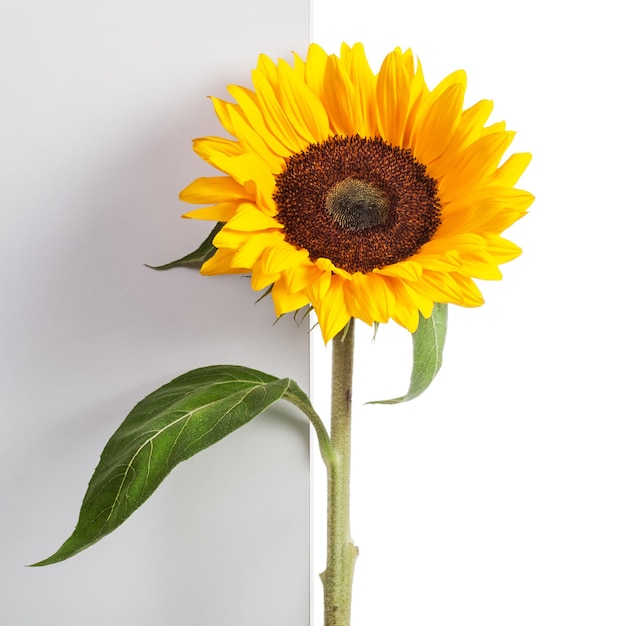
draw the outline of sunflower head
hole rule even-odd
[[[515,154],[501,162],[514,134],[501,123],[485,126],[493,105],[485,99],[464,110],[465,73],[454,72],[430,91],[411,51],[394,50],[385,58],[377,75],[371,71],[362,45],[342,46],[340,56],[329,55],[313,43],[305,60],[295,55],[292,66],[282,59],[275,64],[262,54],[252,76],[253,89],[229,86],[234,103],[213,98],[217,116],[233,139],[206,137],[194,140],[194,151],[225,175],[199,178],[181,192],[181,200],[206,206],[187,213],[185,217],[225,222],[213,242],[218,251],[201,268],[202,274],[250,273],[254,290],[270,288],[277,316],[311,304],[316,313],[325,342],[335,336],[353,316],[369,324],[393,320],[414,333],[421,314],[428,319],[436,302],[478,307],[484,301],[473,279],[501,279],[499,265],[520,255],[520,249],[500,234],[524,214],[534,197],[513,187],[531,159],[529,154]]]

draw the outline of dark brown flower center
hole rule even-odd
[[[328,258],[338,267],[350,272],[365,272],[404,260],[416,253],[422,245],[431,239],[440,223],[440,207],[436,181],[427,175],[424,165],[415,160],[410,150],[393,146],[378,138],[362,138],[358,136],[335,137],[319,144],[312,144],[304,151],[289,158],[284,171],[277,177],[274,197],[278,210],[276,219],[284,225],[286,240],[293,245],[307,250],[311,259]]]

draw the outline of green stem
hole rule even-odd
[[[331,408],[331,441],[335,452],[327,463],[328,477],[327,568],[321,576],[324,587],[324,626],[349,626],[350,618],[353,572],[358,550],[352,542],[350,531],[350,479],[352,382],[354,343],[354,322],[352,319],[346,327],[333,341],[332,389]]]

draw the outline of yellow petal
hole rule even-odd
[[[249,240],[254,233],[244,232],[229,229],[227,224],[215,235],[213,242],[215,246],[221,249],[228,249],[234,251],[238,250],[242,246]]]
[[[406,287],[403,282],[399,280],[395,280],[393,286],[396,296],[396,303],[391,313],[391,319],[412,333],[416,331],[418,326],[420,310],[414,305],[413,300],[409,295],[409,291]]]
[[[525,214],[527,209],[535,198],[527,192],[511,188],[486,187],[473,196],[460,197],[448,204],[442,212],[442,223],[437,231],[436,238],[471,232],[491,232],[500,233]]]
[[[408,288],[404,281],[400,280],[393,280],[391,285],[394,290],[396,300],[391,315],[392,319],[412,333],[416,331],[418,326],[420,311],[427,319],[432,314],[433,302],[421,296],[414,291]]]
[[[283,280],[291,292],[301,292],[317,281],[322,279],[322,276],[330,276],[330,273],[325,272],[316,267],[316,265],[309,260],[307,253],[306,258],[301,257],[300,264],[294,264],[286,268],[283,272]]]
[[[483,249],[468,250],[461,254],[463,267],[463,272],[475,278],[486,280],[500,280],[502,275],[495,260]]]
[[[530,162],[532,157],[530,153],[517,153],[510,156],[506,162],[496,170],[491,179],[493,181],[502,186],[511,186],[515,185]]]
[[[323,81],[322,100],[328,113],[331,128],[334,133],[349,136],[358,133],[363,124],[360,111],[355,108],[356,96],[355,89],[345,67],[336,56],[332,55],[328,59]]]
[[[462,295],[462,300],[457,304],[467,307],[473,307],[482,306],[484,303],[484,299],[480,291],[470,277],[460,273],[450,273],[450,277],[454,279]]]
[[[307,262],[308,256],[306,250],[299,250],[290,244],[283,241],[281,244],[267,250],[260,262],[265,272],[270,273],[281,273],[296,265],[300,265]]]
[[[434,101],[452,85],[457,84],[467,85],[467,76],[465,70],[456,70],[444,78],[430,93],[430,102]]]
[[[186,202],[196,204],[204,204],[251,199],[251,195],[247,194],[243,186],[228,176],[216,176],[214,177],[203,177],[197,179],[180,192],[179,198]]]
[[[311,44],[308,50],[305,69],[305,79],[306,83],[313,93],[320,97],[322,93],[322,88],[328,55],[318,44]]]
[[[249,271],[247,268],[240,268],[234,265],[233,264],[234,253],[229,250],[220,250],[219,248],[214,256],[203,264],[200,270],[201,275],[240,274]]]
[[[494,234],[485,234],[484,237],[486,242],[487,250],[491,257],[498,263],[503,263],[508,262],[518,257],[523,252],[517,245],[498,235]]]
[[[240,144],[234,141],[218,137],[201,137],[193,140],[193,150],[204,160],[212,165],[212,155],[217,154],[222,154],[230,156],[234,156],[243,153],[243,149]]]
[[[231,120],[236,137],[238,138],[245,152],[257,155],[267,166],[270,172],[275,175],[279,174],[284,168],[285,160],[270,150],[267,145],[259,135],[245,120],[238,112],[233,111],[231,115]]]
[[[265,77],[273,88],[278,87],[278,74],[276,65],[265,53],[258,56],[257,71]]]
[[[500,200],[482,199],[474,202],[469,200],[464,205],[459,202],[455,202],[453,207],[446,207],[446,211],[442,211],[442,223],[438,229],[435,238],[438,240],[444,240],[450,237],[467,233],[481,232],[485,230],[483,225],[494,215],[506,209],[504,203]]]
[[[495,259],[489,254],[485,238],[476,234],[464,234],[442,238],[429,242],[424,247],[436,258],[438,252],[443,255],[453,253],[458,262],[455,267],[446,268],[445,266],[434,264],[431,268],[424,262],[425,272],[432,270],[442,272],[448,272],[453,275],[458,271],[479,279],[490,280],[500,280],[502,276]]]
[[[484,301],[480,292],[470,278],[458,272],[445,273],[425,271],[419,284],[413,285],[406,285],[410,288],[414,287],[424,296],[430,299],[434,302],[445,303],[450,303],[469,307],[482,305]]]
[[[205,207],[185,213],[182,217],[186,218],[206,220],[221,221],[225,222],[231,219],[234,215],[240,203],[232,202],[214,204],[213,206]]]
[[[295,248],[284,241],[279,244],[264,250],[254,268],[252,279],[252,287],[257,290],[262,289],[281,278],[283,272],[294,265],[298,265],[306,260],[307,256],[306,252]]]
[[[278,67],[278,77],[280,89],[278,93],[280,102],[286,114],[291,121],[297,133],[308,143],[317,143],[325,140],[329,137],[330,133],[328,116],[324,107],[316,95],[309,89],[305,83],[298,79],[293,69],[286,62],[280,61]]]
[[[425,272],[418,282],[406,283],[407,288],[415,292],[415,295],[433,302],[459,304],[463,299],[462,292],[458,287],[455,280],[450,277],[450,273],[432,272]]]
[[[409,281],[414,281],[420,279],[422,272],[422,267],[420,263],[414,260],[407,260],[380,268],[373,269],[373,273],[379,273],[386,276],[400,278]]]
[[[459,256],[456,252],[456,250],[447,250],[437,253],[428,254],[421,250],[415,257],[423,269],[445,272],[456,271],[460,269],[462,265]]]
[[[466,84],[466,75],[464,71],[460,70],[451,74],[441,81],[433,91],[429,92],[422,78],[418,79],[417,86],[422,85],[420,96],[416,103],[412,105],[412,109],[410,113],[410,127],[407,126],[407,131],[410,128],[406,145],[413,147],[419,145],[420,138],[425,132],[423,128],[424,120],[433,103],[437,101],[443,93],[453,86],[458,84],[464,87]],[[421,68],[418,64],[418,72]]]
[[[266,163],[255,154],[244,154],[236,157],[216,156],[214,160],[214,166],[229,175],[244,188],[247,194],[255,196],[258,207],[269,215],[275,215],[277,210],[272,197],[275,189],[275,179]]]
[[[220,122],[227,132],[233,136],[235,135],[230,119],[230,111],[237,106],[215,97],[211,97],[215,112]]]
[[[255,204],[248,203],[242,203],[233,217],[228,222],[228,228],[233,230],[246,231],[261,231],[271,229],[282,229],[283,225],[278,222],[273,218],[260,211]]]
[[[290,291],[282,280],[277,280],[274,284],[272,290],[272,298],[274,302],[275,312],[278,317],[288,312],[295,311],[309,304],[309,299],[304,292],[294,293]]]
[[[267,274],[262,269],[260,263],[256,263],[252,269],[251,280],[251,286],[253,290],[258,291],[266,288],[280,278],[280,274]]]
[[[350,273],[337,266],[329,259],[323,257],[319,257],[314,262],[317,267],[324,271],[333,273],[343,277],[343,278],[350,281],[352,277]]]
[[[219,248],[224,248],[236,251],[240,249],[252,240],[256,240],[257,243],[265,243],[269,240],[272,243],[278,245],[284,240],[284,236],[281,231],[277,230],[259,231],[243,231],[230,229],[228,222],[216,235],[214,239],[215,246]]]
[[[236,252],[233,258],[233,264],[239,267],[253,268],[264,250],[276,244],[276,242],[282,240],[282,237],[278,236],[275,233],[262,232],[258,233],[254,233]]]
[[[268,80],[267,77],[257,71],[253,71],[252,76],[253,82],[260,106],[264,114],[265,121],[268,128],[279,140],[282,144],[290,149],[294,153],[304,150],[307,146],[307,142],[302,139],[294,129],[292,122],[284,111],[281,104],[278,100],[274,89]]]
[[[306,287],[305,290],[309,299],[313,306],[316,306],[324,300],[331,283],[331,272],[319,272],[315,280],[310,282]]]
[[[481,136],[483,127],[490,115],[493,109],[493,101],[489,100],[481,100],[462,112],[461,118],[450,143],[446,155],[452,156],[476,140]]]
[[[480,183],[495,170],[503,154],[513,140],[514,132],[502,132],[482,137],[469,146],[458,155],[450,165],[450,169],[439,182],[440,197],[445,197],[449,200],[460,196],[466,193],[467,188]]]
[[[375,95],[376,87],[376,78],[370,67],[365,54],[364,48],[361,43],[357,43],[351,48],[344,43],[341,48],[341,60],[345,64],[351,82],[354,87],[355,109],[359,111],[359,119],[355,122],[358,126],[357,131],[361,136],[368,137],[377,135],[377,120]]]
[[[318,301],[315,308],[323,338],[326,343],[338,334],[346,325],[350,320],[350,315],[347,310],[344,297],[344,279],[334,274],[331,279],[330,284],[323,298]]]
[[[424,111],[422,105],[423,98],[427,96],[429,92],[426,86],[420,61],[417,59],[417,68],[415,74],[411,77],[409,89],[407,111],[407,117],[402,145],[405,146],[412,146],[415,142],[415,138],[419,132],[421,127],[421,121],[424,115]]]
[[[432,291],[427,283],[420,279],[418,283],[402,281],[406,292],[401,301],[403,306],[414,307],[415,310],[420,311],[428,318],[431,314],[434,302],[444,302],[446,301],[431,297],[434,293],[440,296],[439,292]]]
[[[255,93],[243,87],[235,85],[230,85],[228,89],[232,96],[239,104],[242,112],[251,127],[258,133],[269,148],[277,155],[287,158],[293,154],[291,150],[281,143],[277,137],[268,129],[256,95]]]
[[[498,133],[506,130],[506,124],[503,120],[486,127],[481,130],[481,136],[485,136],[489,134]]]
[[[292,51],[294,62],[293,66],[294,72],[298,79],[302,82],[306,82],[305,77],[305,63],[303,59],[296,53]]]
[[[411,48],[407,48],[404,52],[398,46],[395,50],[405,67],[406,71],[409,76],[413,76],[415,69],[415,56]]]
[[[487,218],[481,225],[481,229],[487,233],[501,233],[510,226],[526,214],[526,210],[534,200],[534,196],[527,192],[512,188],[511,192],[518,194],[510,197],[503,202],[503,206],[495,213]]]
[[[384,60],[377,78],[376,90],[377,116],[378,129],[382,138],[395,145],[400,145],[403,137],[408,109],[411,74],[409,74],[405,60],[397,50],[387,55]]]
[[[355,297],[352,305],[356,307],[354,311],[350,310],[351,315],[360,319],[367,321],[368,318],[381,323],[387,323],[389,319],[390,313],[395,305],[395,296],[393,291],[389,287],[388,279],[383,275],[372,273],[365,274],[358,272],[353,275],[352,279],[351,290]]]
[[[354,291],[352,280],[350,283],[346,282],[344,293],[344,300],[348,314],[353,318],[358,319],[371,326],[376,321],[368,307],[363,307]]]
[[[422,163],[428,165],[446,150],[460,120],[465,90],[465,83],[455,83],[442,93],[430,106],[424,118],[422,125],[422,132],[413,148],[414,156]]]

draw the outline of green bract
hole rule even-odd
[[[435,303],[431,317],[427,319],[420,315],[420,320],[417,330],[412,334],[413,342],[413,364],[408,392],[403,396],[389,400],[372,402],[379,404],[395,404],[411,400],[421,395],[431,383],[441,368],[443,351],[447,328],[447,304]]]

